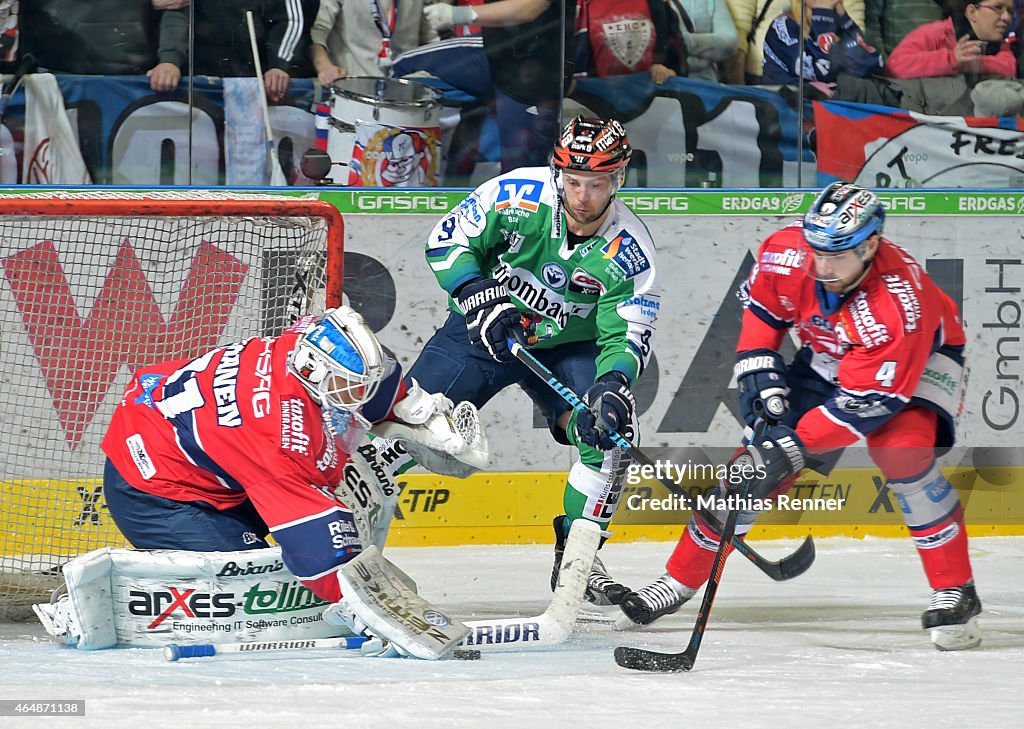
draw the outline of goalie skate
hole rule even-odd
[[[933,592],[928,608],[922,615],[922,627],[931,632],[932,642],[938,650],[947,651],[962,650],[977,647],[981,642],[981,634],[976,617],[981,611],[981,604],[973,585],[969,584],[957,587],[937,590]]]

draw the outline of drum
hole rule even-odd
[[[427,86],[406,80],[365,77],[351,77],[334,82],[329,86],[331,108],[327,138],[327,152],[333,164],[327,181],[340,185],[392,187],[433,187],[441,184],[441,94]]]

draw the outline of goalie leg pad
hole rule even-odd
[[[435,607],[409,589],[396,574],[395,568],[374,546],[370,546],[341,569],[338,578],[343,590],[343,597],[340,604],[362,622],[372,634],[396,646],[400,651],[417,658],[432,660],[443,658],[467,636],[469,628]]]

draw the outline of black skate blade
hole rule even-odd
[[[614,652],[615,661],[620,666],[628,669],[652,672],[685,672],[691,670],[694,664],[693,658],[685,652],[676,654],[666,654],[629,647],[617,647]]]

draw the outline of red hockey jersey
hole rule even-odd
[[[101,447],[120,473],[135,489],[177,501],[201,501],[223,510],[250,499],[282,549],[282,557],[288,568],[322,598],[337,602],[341,593],[334,573],[360,547],[348,521],[338,517],[349,509],[333,497],[333,486],[340,482],[348,457],[330,419],[286,367],[286,360],[301,332],[292,330],[277,338],[254,338],[218,348],[192,360],[178,360],[145,367],[134,375],[114,415]],[[396,398],[406,393],[397,364],[363,412],[369,421],[386,419]]]
[[[940,347],[960,357],[966,340],[957,306],[930,278],[905,250],[883,238],[865,280],[830,307],[823,306],[824,291],[807,268],[813,266],[812,251],[804,240],[800,221],[771,235],[760,248],[757,261],[740,292],[747,305],[737,352],[766,347],[777,351],[786,331],[793,329],[801,344],[800,354],[819,376],[836,385],[834,396],[802,417],[796,430],[811,453],[820,453],[850,445],[869,434],[906,406],[917,389],[928,360]]]

